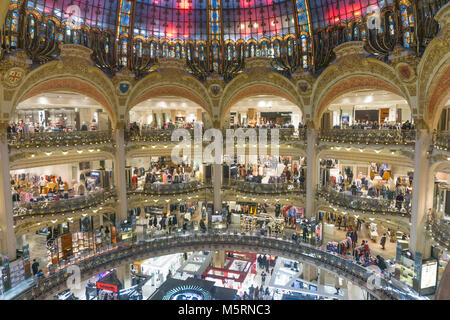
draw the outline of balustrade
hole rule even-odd
[[[72,264],[77,264],[83,274],[104,267],[108,267],[108,263],[113,262],[117,263],[141,260],[147,255],[151,256],[160,255],[169,251],[176,252],[182,252],[188,248],[198,247],[200,249],[218,245],[229,246],[251,246],[258,250],[276,250],[278,255],[295,256],[300,260],[309,263],[314,263],[332,271],[342,273],[348,278],[362,285],[367,284],[369,279],[374,274],[348,258],[296,241],[259,236],[252,234],[239,234],[216,230],[211,232],[195,233],[188,232],[180,235],[162,237],[140,242],[120,244],[99,250],[96,254],[92,252],[71,262],[63,262],[44,278],[37,281],[27,290],[15,299],[38,299],[59,286],[64,284],[69,275],[65,268]],[[381,278],[379,288],[367,288],[372,293],[384,299],[414,300],[419,299],[425,299],[412,290],[392,281]]]
[[[375,213],[388,214],[410,215],[411,209],[410,205],[405,202],[400,202],[395,200],[381,199],[350,195],[343,192],[339,192],[330,188],[325,188],[318,190],[317,194],[331,204],[351,209]]]
[[[97,206],[116,196],[116,190],[108,190],[106,191],[100,191],[81,196],[74,197],[74,198],[51,201],[47,201],[29,202],[22,204],[15,208],[13,210],[14,217],[19,218],[36,215],[43,215],[56,214],[81,210],[90,207]]]
[[[306,192],[305,189],[304,183],[256,183],[245,181],[241,181],[230,179],[231,187],[238,191],[247,193],[266,194],[273,194],[271,195],[290,193],[300,193],[304,194]]]
[[[357,144],[367,144],[402,145],[415,145],[416,131],[412,130],[397,130],[369,129],[365,130],[361,129],[321,129],[319,136],[320,141],[331,142]]]
[[[157,183],[151,183],[145,184],[142,189],[131,190],[131,186],[130,185],[128,193],[142,193],[148,195],[174,195],[184,193],[188,193],[201,190],[208,186],[198,181],[191,181],[184,183],[167,184]]]
[[[434,146],[440,149],[442,149],[446,151],[450,148],[450,131],[441,131],[439,132],[435,132],[433,138],[433,142]]]
[[[10,148],[32,148],[55,147],[73,147],[87,145],[94,145],[107,144],[113,141],[111,131],[106,130],[104,131],[78,131],[66,132],[62,131],[58,132],[47,132],[25,133],[8,133],[8,143]]]

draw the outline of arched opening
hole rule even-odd
[[[66,97],[77,100],[80,96],[91,99],[98,108],[96,109],[102,109],[109,118],[111,122],[111,127],[115,127],[116,118],[113,107],[110,101],[103,92],[93,85],[83,80],[75,78],[58,78],[56,79],[47,80],[31,87],[22,89],[20,94],[15,101],[13,107],[11,114],[14,114],[16,108],[23,102],[29,99],[37,96],[45,98],[47,94],[50,95],[54,93],[58,96],[64,93]],[[79,101],[83,107],[83,100]],[[72,108],[73,110],[76,104],[72,104]],[[40,103],[35,101],[35,105]],[[64,105],[64,102],[59,102],[63,105]],[[70,106],[66,106],[67,109]]]
[[[437,115],[435,118],[433,125],[433,129],[435,129],[439,132],[449,132],[450,130],[450,93],[448,94],[449,98],[445,100],[446,102],[442,104],[442,107],[437,109]]]
[[[201,106],[194,101],[185,98],[176,96],[159,96],[157,97],[153,97],[137,104],[131,108],[128,114],[128,122],[130,126],[138,126],[141,130],[154,129],[193,128],[194,123],[204,124],[206,120],[207,114]]]
[[[233,104],[228,113],[224,115],[225,120],[224,127],[236,128],[239,127],[244,128],[248,127],[265,128],[288,128],[297,129],[302,127],[303,119],[303,113],[301,109],[289,99],[283,96],[273,95],[253,95],[240,100]]]
[[[55,91],[43,93],[39,93],[31,96],[33,90],[21,101],[15,109],[11,120],[16,126],[16,132],[26,134],[42,132],[73,131],[102,131],[111,130],[112,126],[112,121],[107,111],[100,103],[86,95],[64,91]]]
[[[168,120],[175,117],[177,111],[180,111],[180,118],[185,118],[188,116],[183,116],[187,111],[194,112],[195,116],[191,116],[190,118],[198,122],[202,122],[204,125],[211,121],[211,111],[207,103],[197,94],[191,90],[178,86],[159,86],[145,91],[130,103],[127,109],[127,117],[131,116],[131,111],[157,110],[159,109],[162,113],[173,114],[173,117],[168,115],[166,119]],[[148,123],[149,118],[147,114],[147,118],[137,119],[144,122],[141,123]],[[158,118],[152,119],[158,121]],[[130,123],[131,119],[127,122]]]
[[[385,90],[377,90],[368,89],[364,90],[357,90],[343,94],[331,101],[321,115],[320,120],[320,127],[323,129],[329,129],[333,128],[346,129],[350,128],[357,129],[399,129],[408,127],[413,121],[412,113],[410,107],[405,99],[399,95]]]
[[[229,97],[229,100],[226,100],[222,108],[222,113],[221,126],[226,128],[230,125],[228,125],[230,109],[234,107],[242,101],[244,101],[251,98],[256,99],[259,101],[263,100],[267,103],[271,100],[280,100],[284,102],[289,102],[298,109],[300,110],[302,116],[302,107],[298,105],[297,97],[295,92],[291,92],[288,90],[282,89],[274,85],[268,84],[262,83],[264,84],[254,84],[248,85],[239,90],[238,90]],[[245,107],[253,107],[248,105]]]

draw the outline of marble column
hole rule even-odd
[[[310,282],[314,282],[318,277],[318,269],[315,267],[307,264],[303,264],[302,267],[302,275],[303,279]]]
[[[117,277],[120,281],[122,284],[124,289],[132,287],[131,286],[131,276],[129,264],[128,263],[117,267]]]
[[[16,239],[14,231],[13,209],[9,167],[9,152],[6,132],[8,125],[7,121],[0,123],[0,162],[1,166],[0,177],[0,241],[0,249],[2,254],[7,254],[10,261],[15,260],[16,258]]]
[[[221,214],[222,208],[222,197],[221,193],[222,177],[222,165],[220,164],[213,164],[213,183],[214,199],[213,204],[214,202],[214,212],[217,211]],[[208,217],[208,223],[210,223],[210,217]]]
[[[315,216],[315,194],[317,186],[318,172],[318,161],[316,153],[317,130],[312,128],[307,128],[307,154],[306,161],[307,159],[306,182],[306,198],[305,217],[309,219]]]
[[[364,295],[363,289],[349,281],[347,281],[347,288],[348,300],[364,300],[366,299]]]
[[[114,169],[115,181],[114,181],[117,194],[116,219],[120,219],[122,221],[127,219],[127,188],[125,174],[125,154],[124,131],[125,123],[122,122],[117,124],[117,127],[114,132],[115,136],[116,149],[114,161]]]
[[[411,216],[410,251],[414,254],[419,251],[424,259],[430,255],[430,250],[429,246],[425,247],[425,233],[426,213],[427,209],[426,204],[427,194],[434,191],[427,188],[430,177],[430,162],[427,154],[431,144],[431,134],[429,130],[421,129],[417,131],[417,132],[414,156],[414,168],[413,189],[411,201]]]
[[[217,251],[213,251],[212,254],[212,266],[216,268],[224,268],[225,264],[226,257],[225,252],[224,250],[221,250]]]

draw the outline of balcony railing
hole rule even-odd
[[[88,145],[94,145],[107,144],[112,142],[112,135],[111,131],[108,130],[104,131],[92,131],[52,132],[42,132],[21,134],[17,133],[8,133],[8,143],[10,148],[33,148],[56,147],[72,147]]]
[[[318,190],[317,194],[331,204],[350,209],[373,213],[404,215],[409,215],[411,211],[411,206],[404,201],[399,202],[394,199],[393,200],[370,198],[345,194],[344,192],[339,192],[331,188],[324,188]]]
[[[269,145],[271,142],[272,130],[278,130],[279,138],[279,142],[286,142],[293,141],[291,142],[300,141],[306,141],[306,130],[304,129],[285,128],[271,129],[267,128],[267,142]],[[262,132],[259,131],[260,129],[254,128],[241,128],[246,134],[248,129],[252,129],[256,130],[257,136],[262,136]],[[223,132],[224,140],[226,137],[226,128]],[[235,130],[239,130],[236,128],[229,128]],[[247,139],[248,142],[248,138]]]
[[[230,182],[231,187],[238,191],[248,193],[266,195],[273,195],[291,193],[306,193],[304,183],[267,183],[269,184],[261,183],[255,183],[246,181],[242,181],[231,179]]]
[[[163,130],[155,129],[146,129],[142,130],[126,130],[125,135],[125,140],[131,142],[170,142],[172,134],[176,129],[172,130],[167,129]],[[279,135],[279,141],[283,142],[296,141],[304,141],[306,138],[306,131],[303,129],[298,130],[294,129],[278,129]],[[267,129],[267,143],[270,144],[271,142],[271,129]],[[184,129],[188,130],[193,140],[194,136],[194,129]],[[225,143],[226,135],[226,128],[222,133],[224,141]],[[257,135],[259,134],[259,130],[255,128]],[[248,129],[244,128],[244,132],[246,133]],[[248,138],[245,139],[248,141]]]
[[[86,195],[68,199],[64,199],[53,201],[28,202],[13,209],[14,216],[18,219],[39,215],[46,215],[77,211],[83,209],[100,205],[106,201],[116,196],[116,190],[107,190],[91,193]]]
[[[433,220],[431,224],[431,228],[433,239],[448,250],[450,249],[450,220],[446,219],[442,218],[444,219],[437,220]]]
[[[60,289],[70,275],[65,268],[72,264],[78,265],[82,274],[89,274],[93,272],[99,272],[101,268],[109,268],[111,263],[116,263],[141,260],[148,255],[163,255],[172,252],[183,252],[187,249],[204,250],[210,247],[219,245],[227,247],[239,246],[252,247],[258,252],[262,250],[271,250],[278,255],[285,255],[312,264],[320,265],[326,269],[340,273],[357,284],[367,288],[371,293],[383,299],[413,300],[424,299],[411,289],[398,285],[393,281],[387,281],[381,277],[379,287],[373,288],[367,285],[373,273],[346,257],[340,256],[300,242],[278,238],[272,238],[249,233],[243,234],[235,234],[225,231],[215,230],[203,233],[188,233],[181,235],[161,237],[135,243],[120,244],[100,252],[89,254],[75,261],[64,264],[46,277],[32,284],[30,288],[15,298],[18,299],[38,299],[43,298],[51,292]]]
[[[365,130],[361,129],[321,129],[319,137],[321,141],[343,143],[358,144],[400,145],[415,145],[416,131],[412,130],[397,130],[369,129]]]
[[[143,188],[134,190],[133,191],[130,185],[128,189],[128,193],[142,193],[148,195],[170,195],[183,194],[198,191],[203,189],[208,186],[198,181],[191,181],[186,183],[167,184],[157,183],[153,183],[145,184]]]
[[[166,130],[152,129],[146,129],[142,130],[125,130],[125,140],[129,142],[152,142],[156,143],[161,142],[170,142],[172,134],[175,130],[164,129]],[[194,130],[190,129],[184,129],[190,132],[192,139],[194,136]]]
[[[442,149],[446,151],[450,149],[450,131],[443,131],[439,132],[435,132],[433,138],[433,142],[434,146],[440,149]]]

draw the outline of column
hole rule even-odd
[[[315,194],[317,185],[318,173],[318,161],[316,157],[316,148],[317,130],[309,127],[313,124],[310,124],[309,122],[307,132],[307,154],[306,161],[307,159],[306,182],[306,198],[305,217],[309,219],[315,215]]]
[[[213,179],[214,201],[213,200],[214,207],[214,211],[218,211],[220,215],[221,214],[222,208],[221,187],[222,181],[221,182],[222,174],[222,165],[220,164],[214,164],[212,165],[213,169]],[[212,217],[208,216],[208,226],[211,222],[211,218]]]
[[[129,264],[128,263],[117,267],[117,275],[118,281],[119,279],[122,284],[124,289],[132,287],[131,286],[131,276]]]
[[[224,268],[225,264],[225,257],[226,257],[224,249],[219,251],[213,251],[212,258],[212,266],[216,268]]]
[[[431,144],[431,134],[429,130],[419,129],[418,128],[416,138],[414,160],[414,170],[413,189],[411,201],[411,217],[410,250],[414,256],[416,252],[420,252],[424,258],[429,256],[430,248],[425,248],[425,235],[424,228],[426,221],[426,206],[427,194],[434,191],[427,188],[429,179],[433,179],[430,176],[430,165],[427,153]]]
[[[116,208],[116,219],[122,221],[127,219],[127,189],[125,175],[125,159],[124,136],[124,131],[125,123],[121,122],[117,124],[117,127],[114,132],[115,135],[116,149],[114,161],[115,189],[116,187],[117,195],[118,199]]]
[[[348,281],[347,284],[347,288],[348,300],[366,300],[364,294],[363,289],[362,289],[358,286],[353,284],[352,282]]]
[[[7,131],[8,122],[0,122],[0,162],[1,166],[0,177],[0,240],[1,248],[0,246],[1,253],[8,255],[9,261],[16,260],[16,238],[14,232],[13,207],[12,202],[12,196],[10,184],[9,159],[9,153],[6,130]]]
[[[303,263],[302,266],[302,278],[307,281],[311,282],[315,281],[318,277],[318,270],[316,267]]]

